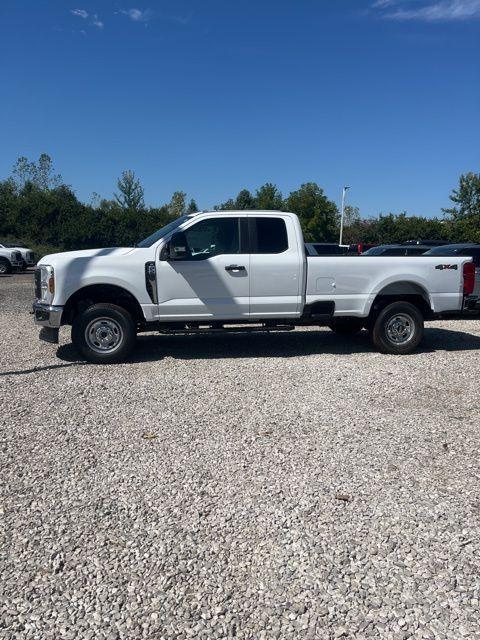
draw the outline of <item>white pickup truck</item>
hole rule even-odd
[[[36,324],[42,327],[40,338],[57,344],[60,325],[72,325],[72,341],[87,360],[96,363],[111,363],[125,360],[134,347],[137,333],[142,331],[179,332],[278,330],[307,325],[328,326],[340,334],[352,334],[368,328],[375,346],[384,353],[405,354],[414,350],[422,340],[424,320],[447,314],[459,314],[476,300],[470,296],[474,288],[475,270],[470,257],[351,257],[343,256],[307,257],[299,220],[294,213],[265,211],[215,211],[182,216],[133,247],[74,251],[45,256],[38,264],[35,275],[36,295],[33,310]]]
[[[35,256],[33,251],[23,246],[17,244],[7,243],[0,243],[0,249],[13,249],[21,254],[21,269],[26,271],[27,267],[35,266]]]
[[[16,249],[7,248],[0,244],[0,275],[5,275],[11,273],[13,269],[22,269],[23,262],[22,259],[22,255],[20,251]]]

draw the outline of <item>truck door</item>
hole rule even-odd
[[[291,217],[266,214],[262,215],[249,216],[250,240],[251,251],[250,260],[250,316],[259,318],[282,317],[298,317],[301,306],[302,266],[302,256]]]
[[[246,217],[225,214],[201,219],[183,231],[181,238],[186,250],[185,256],[175,260],[160,260],[157,264],[158,313],[160,320],[183,320],[234,319],[249,318],[250,257],[248,253],[247,239],[248,229]]]

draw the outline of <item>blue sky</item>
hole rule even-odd
[[[121,170],[133,169],[142,180],[148,204],[162,204],[179,188],[195,198],[200,208],[208,208],[245,188],[253,189],[270,180],[286,193],[306,181],[317,181],[337,203],[344,183],[352,186],[348,196],[365,217],[388,211],[437,216],[462,172],[480,171],[480,0],[153,0],[146,4],[104,0],[82,1],[2,0],[0,7],[1,122],[0,176],[5,177],[19,154],[34,158],[44,151],[53,157],[56,168],[84,202],[95,192],[110,198]]]

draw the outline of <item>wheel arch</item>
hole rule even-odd
[[[426,288],[417,282],[409,280],[401,280],[387,283],[379,290],[372,302],[369,312],[369,318],[375,317],[384,307],[393,302],[399,301],[409,302],[419,308],[424,317],[427,318],[433,314],[433,305],[429,294]]]
[[[85,286],[73,293],[68,299],[64,307],[62,315],[62,324],[71,324],[74,317],[84,309],[93,304],[100,303],[110,303],[115,304],[123,308],[131,314],[135,322],[140,323],[145,322],[145,318],[142,308],[137,299],[133,294],[126,289],[120,286],[106,283],[98,283]]]

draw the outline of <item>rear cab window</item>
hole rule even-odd
[[[286,224],[284,218],[266,217],[254,217],[250,218],[250,235],[251,253],[260,254],[275,254],[282,253],[288,249],[288,237]]]

